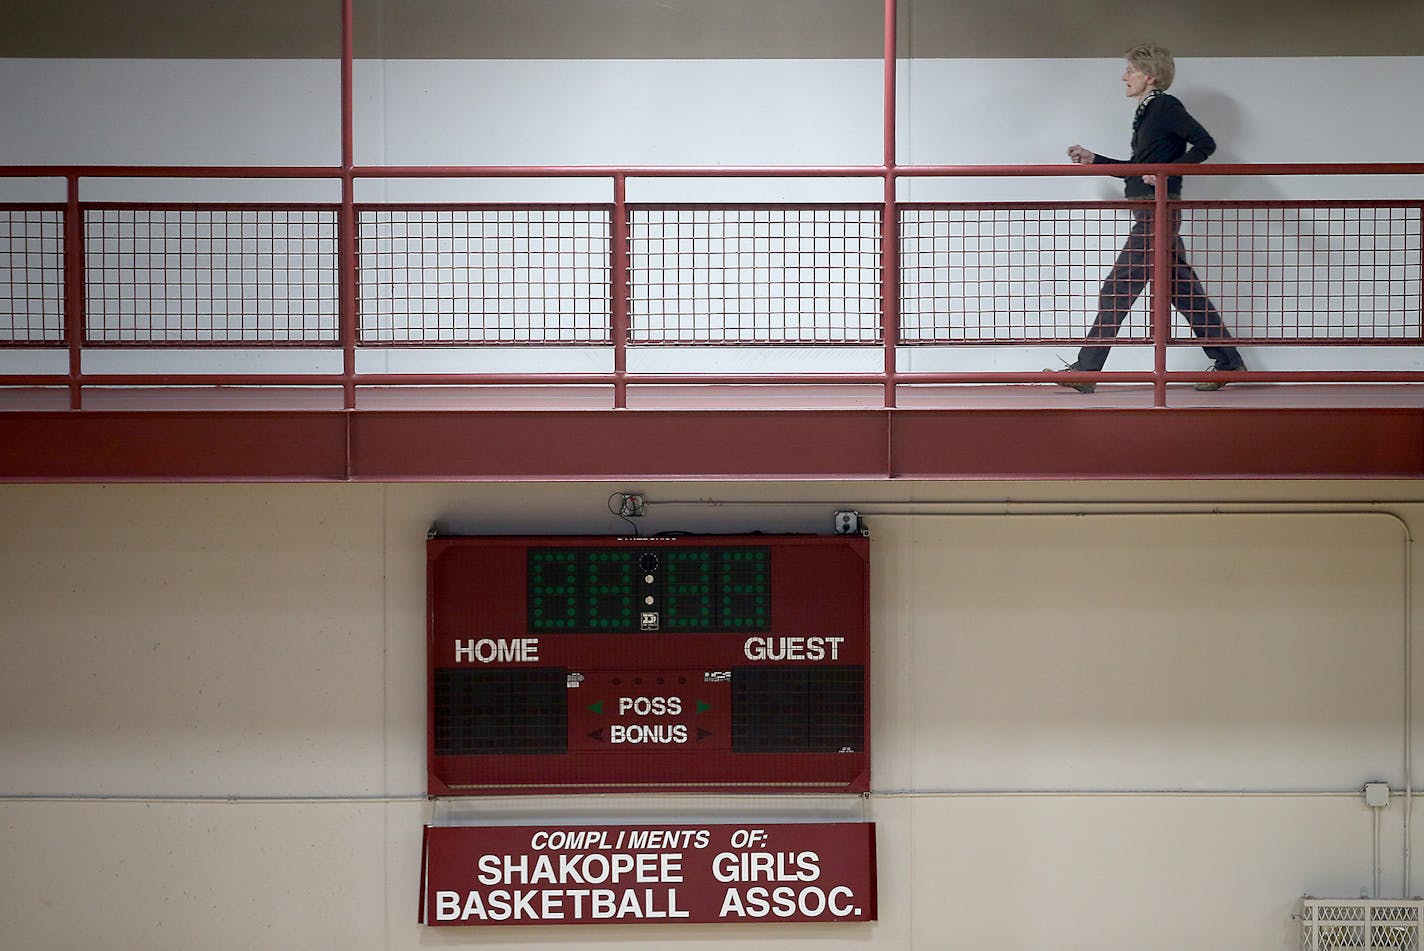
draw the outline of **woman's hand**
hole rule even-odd
[[[1067,154],[1071,161],[1076,164],[1094,164],[1095,153],[1078,144],[1072,144],[1067,149]]]

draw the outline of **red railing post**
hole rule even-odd
[[[899,229],[897,195],[898,181],[896,173],[897,154],[897,0],[885,0],[883,85],[884,151],[884,207],[881,231],[881,327],[884,362],[884,407],[893,409],[897,401],[897,347],[899,331]]]
[[[342,351],[343,408],[352,409],[355,405],[355,355],[359,314],[357,283],[356,227],[354,201],[354,182],[349,167],[342,175],[342,199],[338,225],[338,272],[339,278],[338,311],[339,338]]]
[[[1171,286],[1171,246],[1175,233],[1169,218],[1167,191],[1167,176],[1159,173],[1156,177],[1156,183],[1153,210],[1152,300],[1151,319],[1154,360],[1154,407],[1166,407],[1167,342],[1170,328]]]
[[[355,408],[355,352],[358,322],[356,232],[354,200],[353,63],[354,57],[352,0],[342,0],[342,57],[340,75],[341,97],[341,210],[338,225],[338,316],[339,336],[342,349],[342,372],[343,406],[347,410]]]
[[[616,173],[612,176],[614,197],[610,225],[610,332],[613,349],[614,407],[622,409],[627,407],[627,345],[630,325],[629,310],[631,298],[631,277],[629,255],[629,224],[626,200],[626,174]]]
[[[63,331],[68,353],[68,383],[70,409],[82,409],[82,366],[85,314],[85,256],[82,211],[79,201],[79,176],[73,174],[66,176],[67,199],[64,222],[64,290]]]
[[[882,217],[881,240],[881,255],[882,345],[884,357],[884,407],[895,408],[897,400],[897,344],[899,332],[899,237],[898,206],[896,198],[897,179],[892,169],[887,169],[885,180],[885,202]]]

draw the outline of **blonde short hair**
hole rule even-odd
[[[1163,47],[1153,44],[1138,44],[1128,49],[1123,55],[1130,65],[1154,80],[1154,88],[1165,91],[1172,84],[1175,74],[1174,60],[1170,51]]]

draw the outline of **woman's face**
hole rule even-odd
[[[1155,80],[1147,74],[1141,71],[1129,61],[1122,77],[1125,87],[1125,95],[1130,98],[1140,99],[1155,87]]]

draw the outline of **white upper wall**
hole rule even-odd
[[[1171,90],[1216,139],[1219,151],[1209,161],[1237,163],[1339,163],[1416,161],[1424,151],[1424,126],[1401,121],[1397,98],[1380,91],[1420,88],[1424,83],[1424,57],[1182,58],[1177,60],[1177,76]],[[910,60],[901,100],[901,161],[906,164],[1053,164],[1066,162],[1065,147],[1076,142],[1111,158],[1128,158],[1134,102],[1124,96],[1121,59],[1000,60]],[[1205,177],[1187,182],[1186,198],[1407,197],[1421,194],[1423,183],[1380,178],[1351,182],[1347,189],[1326,179]],[[1080,178],[1069,180],[1039,179],[999,182],[974,179],[945,184],[913,181],[914,198],[1120,198],[1118,180]]]
[[[357,62],[355,131],[357,164],[874,165],[881,161],[881,62],[875,60],[394,60]],[[0,59],[0,83],[14,91],[0,106],[0,164],[140,164],[336,165],[340,158],[338,68],[328,60],[90,60]],[[1424,87],[1424,57],[1181,58],[1174,90],[1218,140],[1217,162],[1407,162],[1424,152],[1424,126],[1400,120],[1399,99],[1384,92]],[[1121,158],[1128,152],[1132,104],[1123,97],[1117,59],[914,59],[900,62],[899,160],[903,164],[1058,164],[1073,141]],[[635,182],[630,199],[726,195],[749,199],[878,197],[874,182],[734,182],[700,190],[684,182]],[[226,194],[332,197],[331,187],[299,183],[89,184],[84,197],[188,197]],[[1113,180],[1024,180],[1002,185],[974,178],[952,184],[955,197],[1112,197],[1119,193]],[[1191,185],[1195,197],[1312,197],[1330,189],[1317,180],[1208,178]],[[505,196],[606,198],[607,183],[557,183],[552,187],[503,182],[475,190]],[[366,185],[367,198],[400,199],[470,192],[447,184],[394,183]],[[932,198],[945,187],[915,180],[905,197]],[[31,197],[32,186],[11,181],[0,197]],[[1398,197],[1402,185],[1390,181],[1368,190]],[[62,197],[58,183],[47,182],[47,197]]]

